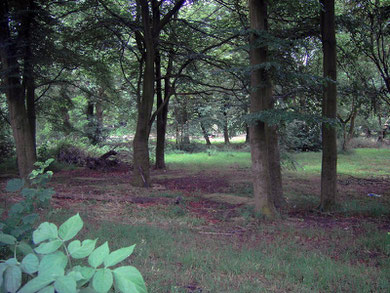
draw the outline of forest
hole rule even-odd
[[[390,0],[384,0],[91,0],[2,0],[0,8],[0,292],[102,292],[390,292],[390,57]]]

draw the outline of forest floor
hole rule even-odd
[[[174,164],[167,170],[152,170],[153,189],[137,188],[130,185],[132,172],[126,165],[98,171],[81,168],[56,172],[50,184],[56,192],[53,198],[50,211],[44,211],[44,218],[59,224],[71,215],[79,212],[87,225],[84,237],[99,237],[100,241],[109,241],[112,247],[121,247],[137,243],[136,251],[130,262],[143,272],[149,292],[359,292],[390,292],[390,178],[384,174],[369,176],[352,172],[340,174],[338,184],[338,205],[332,213],[320,213],[315,209],[319,202],[320,177],[317,172],[285,171],[283,178],[287,205],[280,220],[273,222],[266,222],[253,212],[253,203],[250,171],[247,165],[235,162],[234,154],[230,153],[230,162],[223,167],[211,164],[206,169]],[[18,198],[2,192],[1,199],[5,208]],[[3,176],[0,180],[0,190],[4,190],[7,178]],[[371,193],[381,197],[367,196]]]

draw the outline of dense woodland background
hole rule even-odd
[[[235,135],[246,134],[246,141],[251,142],[256,204],[256,208],[273,216],[282,199],[279,143],[284,151],[323,151],[322,189],[320,209],[327,210],[335,203],[336,190],[337,136],[342,151],[348,150],[354,137],[375,137],[384,144],[387,129],[390,80],[389,72],[388,21],[390,10],[388,1],[249,1],[180,1],[5,1],[1,6],[1,63],[2,67],[1,148],[3,160],[12,155],[16,146],[20,176],[27,177],[36,160],[59,155],[52,152],[67,144],[81,143],[96,146],[127,142],[122,148],[131,149],[134,175],[131,180],[135,186],[150,187],[150,148],[155,168],[166,168],[164,156],[169,140],[175,139],[174,148],[192,152],[191,138],[204,137],[207,147],[211,144],[209,135],[223,135],[225,144]],[[275,202],[269,207],[261,198]]]

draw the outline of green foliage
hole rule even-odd
[[[109,291],[114,284],[116,289],[120,292],[147,292],[144,280],[139,271],[134,266],[124,266],[113,268],[119,263],[126,259],[133,253],[135,245],[119,249],[111,252],[107,242],[95,249],[97,240],[86,239],[82,243],[78,240],[69,241],[75,238],[83,226],[83,221],[77,213],[63,223],[59,228],[54,223],[44,222],[33,232],[33,241],[36,247],[25,254],[21,261],[17,257],[16,250],[13,258],[3,261],[0,265],[0,284],[2,291],[23,293],[44,292],[70,293],[77,292],[92,292],[105,293]],[[12,235],[0,234],[0,242],[16,247],[21,244]],[[72,260],[88,258],[89,267],[84,264],[72,266]]]
[[[282,130],[281,140],[281,144],[289,151],[320,151],[322,147],[321,128],[319,124],[317,123],[295,120],[286,125]]]
[[[7,192],[19,192],[24,198],[24,200],[14,204],[9,209],[8,216],[5,221],[1,223],[3,232],[7,233],[20,240],[29,237],[34,225],[40,216],[35,212],[38,208],[47,206],[54,191],[52,188],[47,188],[46,186],[53,174],[51,171],[44,171],[54,160],[50,159],[44,162],[36,162],[35,165],[38,168],[31,172],[28,178],[29,182],[28,184],[22,179],[13,179],[8,182],[6,188]]]

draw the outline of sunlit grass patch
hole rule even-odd
[[[345,174],[362,177],[371,177],[389,175],[390,155],[390,149],[370,149],[357,149],[350,154],[340,154],[338,157],[338,174]],[[294,157],[300,167],[298,167],[298,172],[313,174],[319,174],[321,171],[321,163],[322,153],[307,152],[309,153],[298,153],[294,155]]]
[[[250,167],[250,153],[244,152],[220,152],[216,151],[211,153],[197,153],[187,154],[189,153],[179,154],[172,153],[166,155],[166,161],[170,168],[181,168],[200,169],[198,170],[207,169],[214,169],[223,168],[231,166],[237,166],[241,168],[246,168]]]

